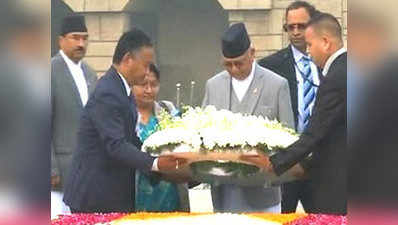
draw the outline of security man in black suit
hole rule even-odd
[[[317,87],[320,82],[320,72],[314,63],[310,60],[307,61],[311,68],[309,73],[311,82],[307,82],[313,90],[315,96],[308,95],[307,102],[303,102],[305,98],[304,91],[304,86],[306,82],[303,78],[303,69],[302,64],[305,63],[302,59],[307,57],[304,35],[306,26],[309,21],[317,12],[314,6],[304,1],[295,1],[287,7],[285,15],[286,22],[283,28],[288,35],[290,42],[289,46],[271,55],[259,60],[259,65],[271,70],[287,79],[289,84],[291,100],[295,121],[295,127],[297,132],[302,133],[306,126],[305,122],[311,116],[316,96]],[[306,212],[310,211],[312,207],[310,179],[309,178],[282,184],[282,213],[294,213],[300,200]],[[305,103],[309,104],[307,110],[303,110],[306,106]]]
[[[308,125],[301,135],[299,140],[290,146],[285,151],[281,151],[269,157],[262,155],[245,159],[279,175],[298,164],[305,168],[311,178],[311,189],[312,209],[308,213],[317,213],[345,215],[347,211],[347,180],[346,163],[348,155],[347,150],[347,132],[346,128],[347,122],[347,53],[343,43],[341,26],[335,17],[326,13],[319,13],[310,20],[305,31],[305,38],[309,52],[314,62],[321,68],[324,78],[320,84],[313,112]],[[303,161],[311,154],[311,160]]]

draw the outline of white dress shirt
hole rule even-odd
[[[129,95],[130,97],[131,89],[125,78],[119,73],[118,74],[121,78],[125,88],[128,97]],[[159,171],[158,166],[158,158],[155,158],[155,159],[152,166],[152,171]],[[138,136],[139,126],[140,116],[138,112],[138,114],[136,124],[135,131],[136,129],[136,133]]]
[[[302,110],[304,102],[303,96],[304,90],[304,80],[301,73],[300,74],[300,70],[303,71],[301,59],[304,57],[308,57],[301,52],[292,45],[291,47],[292,49],[294,59],[296,63],[295,62],[295,67],[297,84],[298,96],[297,94],[298,100],[298,119],[297,130],[301,133],[304,129],[304,113]],[[319,82],[318,71],[317,67],[311,60],[310,63],[311,71],[313,82],[315,85],[319,85],[320,81]],[[315,97],[314,99],[309,105],[310,113],[312,116],[312,112],[315,101]],[[317,92],[317,88],[315,86],[315,92]]]
[[[245,95],[254,77],[255,63],[256,62],[253,62],[251,71],[248,77],[243,80],[239,80],[232,77],[232,83],[233,89],[239,101],[241,102]]]
[[[130,96],[131,92],[131,89],[129,85],[123,76],[119,73],[118,74],[121,78],[125,88],[127,95],[128,96]],[[136,124],[135,130],[138,135],[139,128],[140,114],[138,113]]]
[[[77,64],[70,59],[65,54],[62,50],[60,50],[60,54],[66,63],[69,70],[72,75],[73,78],[79,92],[80,98],[82,102],[82,105],[85,106],[88,100],[88,91],[87,82],[84,75],[81,65],[81,61],[80,60]]]
[[[325,76],[328,72],[331,65],[337,57],[346,52],[347,51],[344,47],[340,49],[330,56],[326,62],[322,72],[323,75]]]

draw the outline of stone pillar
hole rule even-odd
[[[85,60],[97,73],[100,77],[109,68],[112,63],[112,57],[118,40],[124,31],[128,30],[129,24],[129,14],[123,11],[129,1],[127,0],[63,0],[75,13],[80,13],[86,17],[86,23],[89,35],[89,45]]]

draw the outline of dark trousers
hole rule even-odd
[[[73,213],[97,213],[95,211],[91,211],[87,210],[88,211],[81,210],[70,208],[71,212],[71,213],[75,214]]]
[[[77,213],[84,213],[80,211],[82,210],[78,210],[76,209],[70,208],[71,213],[74,213],[72,214]]]
[[[313,211],[312,194],[311,180],[300,180],[299,181],[295,181],[283,184],[282,187],[282,201],[281,205],[282,207],[282,213],[295,213],[298,203],[299,199],[300,200],[302,204],[305,211],[309,212]]]

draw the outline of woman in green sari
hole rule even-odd
[[[144,175],[137,172],[136,177],[135,203],[136,211],[159,212],[189,211],[188,189],[186,184],[178,184],[155,178]],[[150,67],[150,71],[143,82],[133,86],[133,91],[136,99],[137,109],[139,113],[138,134],[142,142],[143,141],[154,132],[156,131],[158,123],[157,115],[164,109],[173,115],[178,112],[172,103],[165,101],[157,102],[156,100],[159,89],[159,72],[155,65],[151,64]]]

